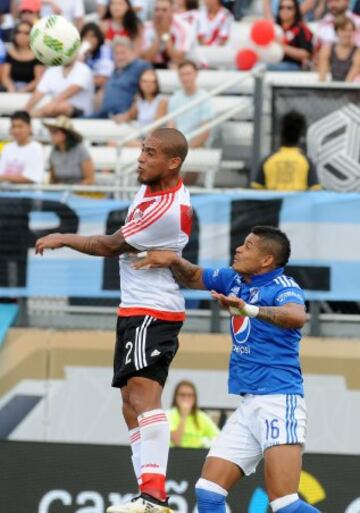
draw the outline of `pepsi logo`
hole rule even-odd
[[[231,316],[231,328],[234,341],[238,344],[242,344],[247,341],[250,334],[251,326],[250,320],[248,317],[238,316]]]

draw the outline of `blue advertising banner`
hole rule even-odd
[[[310,300],[360,300],[360,194],[354,193],[309,192],[289,194],[252,191],[243,191],[229,194],[193,196],[194,224],[190,242],[183,255],[198,265],[209,267],[229,266],[236,247],[241,244],[251,227],[258,224],[277,225],[287,233],[292,243],[292,257],[286,272],[295,278],[306,291],[306,297]],[[124,222],[129,202],[115,199],[97,199],[61,193],[5,193],[0,193],[0,296],[25,296],[116,297],[120,296],[117,259],[91,257],[66,249],[46,252],[43,257],[34,254],[34,246],[37,238],[50,232],[69,232],[84,235],[109,234],[120,228]]]

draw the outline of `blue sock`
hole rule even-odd
[[[284,507],[277,510],[276,513],[320,513],[320,510],[301,500],[302,499],[297,499],[296,501]]]
[[[197,499],[197,505],[199,513],[225,513],[226,509],[225,502],[226,497],[224,495],[211,491],[201,488],[195,488],[195,491]]]

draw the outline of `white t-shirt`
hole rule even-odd
[[[152,194],[144,184],[136,195],[129,209],[126,221],[121,230],[127,243],[138,250],[145,251],[152,248],[172,250],[180,255],[190,236],[192,220],[192,212],[189,193],[180,179],[178,185],[170,189]],[[170,270],[165,268],[144,270],[135,270],[130,266],[138,258],[132,254],[126,253],[120,256],[121,303],[119,313],[122,316],[151,315],[159,319],[171,321],[180,321],[184,319],[184,299]]]
[[[174,120],[177,129],[181,131],[186,136],[190,135],[190,133],[197,129],[207,121],[211,119],[214,115],[213,105],[210,99],[205,99],[204,101],[195,106],[190,110],[177,116]],[[201,97],[206,96],[206,91],[202,89],[198,89],[192,96],[187,95],[183,89],[179,89],[169,98],[168,111],[170,113]]]
[[[45,94],[55,97],[72,85],[77,85],[83,89],[66,100],[75,107],[84,111],[84,114],[89,114],[93,111],[94,89],[93,75],[89,67],[82,62],[76,61],[69,74],[65,78],[64,73],[64,68],[61,66],[51,67],[46,70],[38,85],[37,90]]]
[[[1,154],[0,163],[0,175],[22,176],[36,183],[42,183],[44,178],[45,165],[43,148],[40,143],[33,141],[21,147],[16,142],[12,142],[5,145]]]
[[[81,18],[85,15],[85,11],[84,4],[83,0],[57,0],[57,5],[62,11],[62,15],[70,21],[72,21],[77,18]],[[44,4],[41,8],[41,17],[50,15],[55,13],[50,5]]]

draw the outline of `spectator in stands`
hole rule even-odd
[[[281,26],[284,32],[284,38],[282,44],[284,55],[283,59],[280,63],[267,65],[267,69],[277,71],[296,71],[306,67],[311,59],[313,47],[312,41],[313,37],[312,33],[303,22],[298,0],[281,0],[279,7],[279,11],[276,20],[277,24]]]
[[[114,68],[114,65],[110,46],[104,43],[104,36],[98,24],[90,22],[84,25],[80,33],[82,42],[79,52],[79,59],[87,65],[91,70],[93,74],[94,83],[96,89],[103,87],[110,76]]]
[[[117,114],[121,114],[129,110],[133,102],[138,89],[139,79],[143,71],[152,67],[149,62],[136,58],[135,43],[128,38],[117,36],[113,42],[113,53],[115,69],[106,84],[103,91],[103,99],[99,111],[95,113],[92,117],[99,118],[107,118],[112,117]]]
[[[192,27],[194,27],[196,23],[198,17],[199,11],[198,12],[199,6],[199,0],[175,0],[174,5],[174,11],[178,18],[188,23]]]
[[[41,0],[21,0],[18,9],[18,17],[20,21],[27,21],[33,25],[40,17]]]
[[[60,116],[52,122],[44,124],[49,130],[53,147],[50,156],[50,183],[78,184],[89,185],[94,183],[94,166],[89,151],[83,143],[81,134],[75,130],[71,120],[64,116]]]
[[[317,4],[320,2],[324,2],[327,0],[299,0],[300,11],[303,18],[307,21],[313,21],[316,17],[316,13],[318,9]],[[274,19],[278,16],[281,0],[262,0],[263,4],[263,12],[265,17],[270,19]]]
[[[117,36],[127,37],[136,43],[136,46],[140,51],[142,30],[142,24],[140,21],[129,0],[110,0],[104,19],[101,26],[106,41],[112,41]]]
[[[165,97],[160,94],[160,90],[158,78],[154,69],[145,69],[140,76],[138,88],[138,93],[130,109],[125,113],[114,116],[113,120],[118,123],[123,122],[128,122],[133,120],[137,121],[140,127],[145,126],[164,116],[167,110],[167,101]]]
[[[178,70],[178,77],[182,87],[170,97],[168,109],[170,113],[194,100],[205,96],[206,92],[197,86],[197,79],[198,73],[196,64],[188,60],[180,64]],[[190,110],[178,116],[168,124],[169,127],[176,128],[187,136],[193,131],[200,127],[212,118],[214,114],[212,104],[209,99],[205,99],[203,102],[197,105]],[[189,141],[189,147],[192,148],[202,147],[209,142],[210,130],[208,130]]]
[[[153,20],[145,23],[144,28],[142,57],[150,62],[157,68],[167,68],[178,64],[183,61],[186,55],[191,49],[193,38],[191,27],[186,23],[174,15],[174,8],[171,0],[156,0],[153,17]]]
[[[339,16],[345,16],[353,20],[356,28],[354,39],[356,46],[360,46],[360,17],[353,13],[349,9],[349,0],[327,0],[327,6],[328,12],[319,23],[316,33],[318,42],[321,44],[334,44],[337,40],[337,36],[335,30],[335,18]]]
[[[66,65],[48,68],[43,75],[36,89],[30,98],[25,109],[32,113],[32,117],[52,117],[63,115],[70,117],[78,117],[91,114],[93,110],[94,86],[92,73],[89,67],[83,63],[75,60]],[[35,109],[35,106],[47,95],[51,96],[51,100],[42,107],[40,106]]]
[[[152,0],[132,0],[131,3],[133,9],[140,19],[144,21],[146,19],[147,15],[152,13]],[[99,19],[103,19],[107,12],[108,7],[110,2],[109,0],[96,0],[96,6]]]
[[[29,115],[26,111],[15,111],[11,117],[11,128],[10,132],[14,142],[5,145],[2,151],[0,161],[0,182],[21,183],[41,183],[44,178],[44,169],[45,171],[43,149],[40,143],[31,140],[31,119]]]
[[[46,16],[53,14],[61,15],[76,25],[79,30],[80,30],[84,22],[85,9],[83,0],[41,0],[41,12],[40,10],[41,17]]]
[[[260,167],[255,181],[251,183],[252,187],[258,189],[265,189],[279,191],[304,191],[310,189],[315,190],[320,188],[319,183],[314,165],[302,151],[300,147],[300,139],[304,135],[306,128],[306,121],[303,115],[296,111],[291,111],[283,116],[281,123],[281,147],[274,153],[265,158]]]
[[[200,9],[196,24],[196,34],[198,43],[202,45],[222,45],[226,44],[230,36],[231,28],[234,21],[234,17],[229,10],[222,6],[220,0],[204,0],[204,6]]]
[[[335,18],[335,31],[338,38],[338,42],[331,45],[323,45],[320,50],[319,55],[319,81],[325,81],[330,71],[332,80],[351,82],[360,75],[360,49],[354,43],[354,37],[356,28],[353,20],[344,16]]]
[[[195,385],[191,381],[183,380],[176,385],[172,401],[172,407],[167,413],[170,426],[171,446],[196,449],[199,448],[207,448],[219,433],[219,429],[210,417],[206,413],[199,409],[197,402],[197,393]]]
[[[32,27],[30,23],[26,21],[22,21],[17,24],[13,33],[13,44],[8,50],[3,69],[2,83],[6,91],[11,92],[33,92],[44,70],[44,66],[36,59],[30,47],[30,32]]]
[[[0,83],[2,79],[3,67],[6,57],[7,52],[6,49],[6,48],[3,42],[0,37]]]
[[[0,0],[0,31],[2,40],[6,42],[10,42],[14,25],[14,20],[16,16],[17,12],[17,0]]]
[[[98,16],[99,20],[103,19],[107,11],[107,9],[109,4],[109,0],[96,0],[96,9]]]

